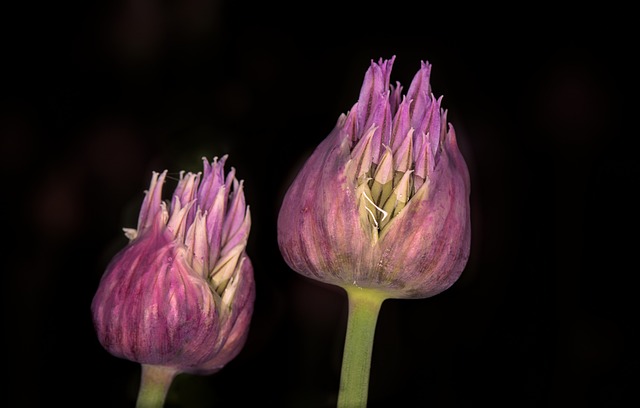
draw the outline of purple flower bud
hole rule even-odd
[[[106,269],[92,303],[94,324],[100,343],[113,355],[143,364],[170,367],[180,372],[210,374],[219,370],[239,353],[245,343],[254,306],[255,290],[252,264],[245,251],[251,222],[249,209],[245,202],[242,181],[237,181],[233,167],[226,176],[224,172],[225,156],[210,163],[204,158],[204,172],[195,174],[182,172],[170,203],[162,201],[162,187],[168,172],[154,173],[140,211],[137,229],[124,229],[130,243],[116,255]]]
[[[378,289],[395,298],[423,298],[435,295],[450,287],[458,278],[467,263],[470,249],[470,179],[465,161],[458,148],[453,126],[447,123],[447,112],[441,107],[442,99],[434,97],[430,84],[431,64],[423,62],[404,96],[400,84],[390,85],[390,75],[395,56],[389,60],[373,61],[365,76],[358,101],[348,113],[341,115],[333,131],[315,150],[304,165],[285,194],[278,218],[278,243],[284,259],[293,270],[307,277],[342,287],[350,285]]]

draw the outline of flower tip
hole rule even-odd
[[[210,162],[207,156],[202,156],[201,160],[202,159],[206,166],[219,164],[219,165],[223,166],[226,161],[227,160],[229,155],[227,154],[222,155],[224,156],[214,156]]]
[[[395,61],[396,56],[394,55],[393,54],[390,58],[386,59],[382,57],[379,58],[377,64],[376,63],[374,59],[371,59],[371,63],[379,66],[391,64]]]
[[[128,228],[124,227],[122,229],[126,238],[130,239],[128,240],[130,241],[134,240],[137,236],[137,230],[133,228]]]
[[[446,138],[446,142],[450,145],[456,148],[458,148],[457,138],[454,126],[450,121],[446,124],[448,125],[448,129]]]

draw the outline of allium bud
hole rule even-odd
[[[115,256],[106,269],[92,303],[92,310],[95,328],[101,345],[113,355],[146,365],[167,367],[176,372],[210,374],[219,370],[239,353],[245,343],[253,310],[255,289],[252,264],[245,251],[251,222],[249,209],[245,202],[242,181],[237,181],[233,167],[226,176],[224,170],[226,155],[210,163],[203,157],[204,171],[198,173],[182,172],[170,202],[162,201],[162,188],[168,172],[154,173],[140,211],[137,229],[124,229],[130,243]]]
[[[395,298],[423,298],[435,295],[450,287],[458,278],[467,263],[470,249],[470,179],[465,161],[459,150],[453,126],[447,123],[447,111],[441,107],[443,97],[435,98],[430,83],[431,64],[423,62],[404,95],[400,83],[389,84],[394,57],[389,60],[373,61],[365,76],[358,100],[349,112],[340,116],[334,129],[310,156],[287,191],[280,210],[277,227],[279,247],[285,260],[292,269],[307,277],[335,285],[378,289]]]

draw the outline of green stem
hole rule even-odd
[[[354,286],[345,287],[349,303],[349,311],[342,363],[342,367],[337,408],[364,408],[367,404],[368,390],[372,352],[376,325],[380,309],[383,302],[388,296],[379,290],[362,288]]]
[[[179,373],[176,369],[160,366],[142,364],[141,381],[137,401],[136,408],[163,408],[168,391],[175,377]]]

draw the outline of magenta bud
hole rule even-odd
[[[441,107],[442,99],[434,97],[430,84],[431,65],[424,61],[404,95],[400,84],[389,84],[394,57],[389,60],[373,61],[365,76],[358,101],[349,112],[340,116],[334,129],[309,157],[287,191],[280,209],[277,227],[279,247],[284,259],[293,270],[307,277],[338,286],[354,286],[378,289],[395,298],[426,298],[446,290],[458,279],[468,260],[470,249],[470,179],[465,161],[459,150],[453,125],[447,123],[447,112]]]
[[[237,181],[233,167],[226,176],[224,172],[225,156],[210,163],[203,157],[204,173],[182,173],[169,203],[162,200],[162,189],[167,172],[154,173],[142,204],[137,229],[124,229],[130,241],[110,262],[101,280],[91,306],[95,328],[100,342],[107,351],[116,356],[143,364],[168,367],[180,372],[210,374],[220,369],[237,355],[243,347],[248,333],[255,297],[255,288],[252,264],[245,251],[251,222],[249,209],[245,202],[242,181]]]

